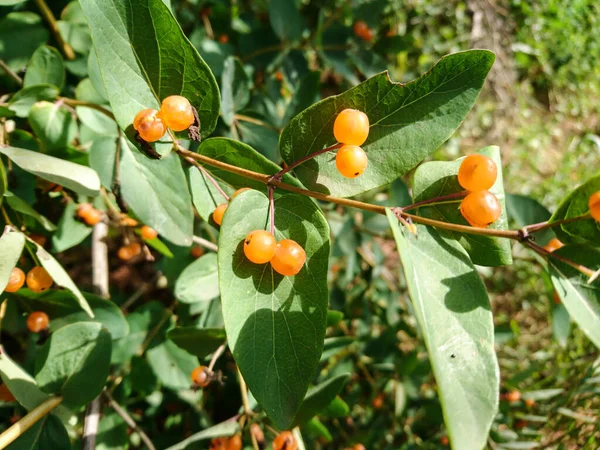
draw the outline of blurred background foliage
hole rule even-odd
[[[385,69],[394,81],[406,82],[417,77],[447,53],[481,47],[496,51],[497,60],[479,102],[459,131],[431,159],[452,159],[490,144],[501,146],[506,192],[530,196],[552,211],[569,190],[597,171],[600,152],[599,120],[600,104],[600,4],[595,0],[351,0],[232,0],[228,1],[170,0],[171,8],[190,40],[210,66],[218,80],[249,90],[250,96],[234,94],[235,111],[220,118],[216,134],[241,139],[278,163],[277,134],[293,116],[318,99],[341,92]],[[332,319],[318,381],[349,371],[353,376],[341,396],[349,409],[346,417],[325,416],[311,421],[302,429],[308,448],[344,448],[361,441],[368,449],[444,448],[445,434],[435,384],[401,278],[397,274],[398,263],[385,218],[326,205],[326,214],[332,226],[334,245],[330,266],[331,308],[344,314],[340,322]],[[570,322],[563,307],[555,303],[551,283],[532,255],[515,244],[515,263],[508,268],[480,269],[490,293],[494,314],[503,393],[514,392],[503,399],[490,439],[490,448],[540,448],[595,449],[600,448],[600,370],[597,350]],[[203,393],[164,388],[159,368],[131,354],[115,372],[121,383],[113,395],[131,410],[144,429],[152,430],[156,445],[161,449],[200,429],[235,415],[240,403],[233,362],[227,355],[216,366],[228,377],[224,386],[213,385]],[[130,325],[156,329],[155,341],[163,340],[169,324],[171,293],[166,289],[192,260],[188,250],[169,246],[176,258],[123,266],[115,259],[111,276],[114,300],[122,306],[142,291],[142,298],[129,316]],[[5,1],[0,2],[0,58],[20,75],[34,52],[41,44],[56,45],[33,2]],[[77,57],[64,63],[67,70],[60,95],[105,104],[89,61],[91,38],[77,2],[54,0],[49,3]],[[223,325],[217,299],[202,308],[180,304],[176,312],[182,324]],[[60,253],[61,260],[81,286],[90,286],[88,243]],[[64,151],[67,158],[85,160],[92,142],[101,132],[95,119],[80,120],[76,142]],[[399,180],[386,189],[360,196],[366,200],[396,206],[411,203],[406,184]],[[137,449],[135,433],[130,437],[118,416],[107,416],[104,448],[119,448],[123,441]],[[19,146],[35,147],[26,122],[15,117]],[[56,223],[61,212],[56,199],[37,206]],[[0,77],[0,96],[17,91],[14,81],[2,73]],[[19,195],[33,202],[39,194],[29,182],[22,182]],[[0,407],[0,414],[5,420],[22,413],[17,406]],[[204,223],[198,228],[207,239],[214,239],[216,231]],[[365,23],[369,32],[357,35],[356,21]],[[27,341],[13,346],[26,350]],[[164,280],[149,287],[147,280]],[[9,332],[24,326],[15,322]]]

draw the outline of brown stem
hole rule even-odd
[[[13,71],[9,67],[4,60],[0,59],[0,69],[1,69],[11,78],[19,85],[22,86],[23,84],[23,79]]]
[[[80,106],[89,108],[94,109],[104,114],[110,118],[114,120],[115,118],[112,112],[105,108],[97,104],[80,100],[72,99],[65,97],[59,97],[57,101],[62,101],[64,104],[69,106],[74,107]]]
[[[578,221],[583,220],[591,219],[591,213],[587,213],[582,215],[566,219],[564,219],[552,222],[546,221],[538,223],[525,226],[521,230],[524,236],[527,236],[531,233],[561,225]]]
[[[460,192],[446,195],[432,198],[425,200],[409,205],[399,208],[404,211],[417,208],[422,206],[434,204],[445,203],[451,200],[462,198],[469,194],[469,191],[462,191]]]
[[[212,373],[214,367],[216,363],[216,362],[224,352],[227,347],[227,341],[224,342],[224,343],[219,346],[213,355],[208,367],[208,371]]]
[[[141,439],[149,450],[156,450],[153,444],[147,435],[138,425],[125,409],[120,406],[115,400],[111,394],[108,390],[104,389],[102,394],[104,395],[107,401],[109,406],[125,421],[128,426],[139,434]]]
[[[185,158],[185,160],[196,167],[211,183],[225,199],[225,200],[229,202],[230,198],[223,190],[218,183],[205,168],[192,158]]]
[[[529,247],[536,252],[542,256],[546,258],[554,258],[561,261],[577,270],[588,277],[592,277],[594,275],[594,271],[588,268],[569,259],[549,251],[538,245],[529,240],[524,240],[523,244]]]
[[[44,0],[35,0],[35,2],[45,20],[47,21],[53,35],[58,45],[63,53],[67,59],[71,60],[75,60],[75,54],[72,48],[63,38],[58,27],[56,20],[52,12]]]
[[[323,154],[338,148],[342,146],[341,142],[334,145],[323,149],[306,156],[302,158],[290,165],[281,170],[271,177],[274,179],[281,180],[284,175],[305,162],[314,158],[319,155]]]

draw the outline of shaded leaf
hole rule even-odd
[[[571,327],[570,320],[570,316],[564,305],[560,304],[555,306],[552,310],[552,327],[553,335],[561,347],[566,348],[568,339],[570,333]]]
[[[92,144],[89,151],[89,165],[98,175],[102,185],[108,190],[112,190],[115,176],[115,167],[118,144],[122,148],[128,146],[127,142],[124,137],[117,138],[109,136],[96,138]]]
[[[202,441],[222,436],[231,436],[238,432],[240,429],[238,422],[234,420],[229,420],[224,422],[223,422],[196,433],[175,445],[168,448],[165,450],[182,450],[196,448],[191,446],[191,444]]]
[[[42,225],[42,227],[48,231],[52,231],[56,230],[56,226],[45,217],[40,214],[32,207],[26,202],[9,191],[4,193],[7,204],[15,211],[24,214],[33,218]]]
[[[302,78],[291,100],[286,109],[283,121],[283,123],[287,123],[298,114],[313,104],[319,99],[319,95],[321,72],[319,71],[311,71]]]
[[[190,376],[194,368],[198,366],[198,359],[168,340],[158,345],[147,351],[146,356],[148,362],[152,368],[158,379],[164,386],[174,390],[189,389],[192,383]]]
[[[62,252],[79,244],[85,240],[92,232],[92,227],[85,224],[75,218],[78,205],[74,202],[68,202],[64,210],[55,232],[52,236],[52,240],[53,250],[56,252]]]
[[[295,41],[301,37],[303,26],[303,20],[298,10],[297,2],[293,0],[269,0],[269,16],[272,28],[280,39],[283,41]]]
[[[222,98],[221,103],[221,112],[223,119],[227,125],[231,125],[234,119],[234,114],[244,108],[250,100],[249,83],[249,79],[239,58],[229,57],[225,61],[222,75],[221,90],[221,94]]]
[[[64,149],[75,139],[77,132],[77,125],[75,119],[69,110],[63,107],[58,103],[53,103],[44,101],[33,104],[29,112],[28,118],[30,126],[40,141],[44,149],[51,150]]]
[[[225,341],[226,337],[225,330],[217,328],[199,328],[191,326],[189,327],[178,327],[170,329],[167,333],[167,338],[173,341],[179,347],[185,350],[189,353],[201,359],[212,353]]]
[[[526,196],[511,194],[506,194],[505,198],[507,215],[510,220],[514,221],[515,225],[519,228],[529,225],[542,222],[549,220],[551,213],[542,205],[534,199]],[[538,245],[546,245],[554,236],[553,231],[549,229],[545,229],[533,234]]]
[[[26,87],[43,84],[48,84],[56,86],[59,90],[63,87],[65,79],[65,70],[62,55],[53,47],[43,45],[34,52],[28,65],[23,81],[23,87]]]
[[[8,448],[11,450],[36,450],[48,448],[49,449],[67,449],[71,447],[69,436],[65,427],[58,418],[52,415],[45,415],[36,423],[30,428],[22,434]]]
[[[36,85],[23,88],[12,96],[8,104],[9,109],[15,112],[16,116],[24,118],[27,117],[34,104],[41,101],[54,101],[59,94],[58,88],[52,85],[43,84],[41,85]]]
[[[25,236],[11,227],[6,226],[0,240],[0,293],[3,292],[9,281],[12,270],[17,265],[25,244]]]
[[[217,255],[214,253],[207,253],[193,262],[193,263],[186,267],[176,281],[175,286],[174,294],[177,299],[183,303],[192,303],[211,300],[219,295],[217,260]]]
[[[309,390],[300,407],[293,423],[296,426],[308,421],[330,405],[341,391],[350,378],[350,374],[341,374],[314,387]]]
[[[192,195],[193,203],[200,217],[208,223],[212,213],[219,204],[228,202],[223,196],[202,172],[201,172],[194,166],[189,166],[188,170],[190,186]],[[216,179],[223,191],[230,196],[233,192],[232,188]]]
[[[37,48],[48,40],[49,34],[40,16],[31,12],[9,12],[0,22],[0,42],[4,44],[0,46],[0,59],[3,59],[12,70],[20,71],[26,65],[30,58]],[[19,43],[16,45],[10,43],[12,43]]]

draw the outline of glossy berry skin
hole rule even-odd
[[[247,259],[256,264],[263,264],[269,262],[274,256],[277,243],[274,236],[269,232],[265,230],[255,230],[247,235],[244,241],[244,253]]]
[[[543,248],[547,251],[549,252],[553,252],[558,249],[564,246],[564,245],[560,240],[556,238],[552,238]]]
[[[374,35],[373,32],[365,22],[361,20],[354,22],[353,29],[355,35],[359,37],[368,42],[372,40]]]
[[[334,135],[337,141],[343,144],[347,144],[360,146],[366,141],[369,133],[369,120],[367,115],[361,111],[353,109],[346,109],[339,113],[334,122]]]
[[[135,257],[141,254],[142,249],[141,244],[137,242],[133,242],[118,249],[117,255],[121,260],[126,261],[130,260]]]
[[[134,219],[128,216],[124,215],[123,215],[120,221],[121,226],[136,227],[138,224],[138,222]]]
[[[299,244],[292,240],[288,239],[284,239],[277,243],[275,253],[270,261],[272,268],[281,275],[288,276],[296,275],[302,268],[306,260],[306,254],[303,248]]]
[[[134,129],[138,132],[141,138],[148,142],[154,142],[160,139],[166,133],[166,127],[165,123],[157,110],[153,109],[144,109],[135,116],[133,124]]]
[[[217,206],[217,208],[213,211],[212,216],[214,221],[220,226],[222,222],[223,218],[224,215],[228,205],[225,203]]]
[[[336,157],[336,166],[339,172],[346,178],[355,178],[361,175],[366,169],[368,165],[368,157],[361,147],[354,145],[343,145],[338,151]]]
[[[193,383],[197,386],[204,388],[210,384],[210,378],[206,366],[198,366],[192,371],[191,375],[191,379]]]
[[[229,439],[225,437],[219,437],[212,440],[210,446],[210,450],[227,450]]]
[[[460,207],[460,211],[462,215],[471,226],[483,228],[487,227],[498,219],[502,212],[501,204],[495,196],[488,191],[477,191],[469,194],[462,201]]]
[[[236,197],[242,193],[246,191],[251,190],[251,188],[245,187],[237,190],[232,194],[230,200],[232,200]]]
[[[40,266],[36,266],[27,273],[26,280],[27,287],[33,292],[42,292],[48,289],[52,286],[53,282],[52,278],[44,268]]]
[[[227,447],[227,450],[241,450],[242,448],[242,440],[239,434],[236,434],[229,439]]]
[[[588,203],[589,208],[592,216],[597,222],[600,222],[600,191],[596,192],[590,196]]]
[[[279,434],[274,440],[272,446],[274,450],[297,450],[298,446],[296,440],[291,432],[286,430]]]
[[[183,131],[190,127],[195,122],[194,114],[190,103],[187,98],[181,96],[173,95],[164,99],[161,105],[160,114],[166,125],[174,131]]]
[[[3,291],[11,293],[18,291],[24,284],[25,280],[25,275],[23,271],[15,266],[11,272],[8,283]]]
[[[478,154],[473,154],[466,157],[461,164],[458,173],[458,179],[459,183],[465,190],[472,191],[480,191],[490,189],[495,183],[497,176],[497,167],[495,162],[490,158],[484,155]]]
[[[353,450],[366,450],[365,446],[362,444],[356,444],[353,446]]]
[[[142,238],[146,240],[150,240],[154,239],[158,236],[158,232],[152,228],[146,225],[145,225],[141,227],[140,231]]]
[[[90,210],[85,212],[85,213],[82,217],[82,218],[87,225],[92,226],[93,226],[99,223],[102,219],[102,212],[96,209],[92,209]]]
[[[49,319],[48,315],[44,312],[41,311],[31,312],[26,321],[27,328],[32,332],[38,333],[48,328],[49,323]]]

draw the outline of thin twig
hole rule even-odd
[[[65,56],[69,60],[75,60],[75,54],[72,47],[64,40],[61,34],[56,20],[52,12],[44,0],[34,0],[45,20],[47,21],[53,35],[58,45]]]
[[[145,352],[152,341],[164,324],[172,315],[177,302],[175,301],[165,312],[162,318],[157,324],[147,335],[145,339],[137,353],[138,356],[142,356]]]
[[[216,252],[218,251],[218,246],[211,242],[201,237],[197,236],[193,236],[192,241],[197,244],[209,250]]]
[[[59,396],[60,397],[50,397],[31,411],[17,422],[1,434],[0,435],[0,450],[4,449],[24,433],[31,427],[45,416],[48,414],[62,402],[63,398]]]
[[[154,286],[162,274],[159,270],[156,273],[150,281],[145,283],[121,305],[120,309],[123,311],[127,310],[140,298],[150,289]]]
[[[100,401],[100,397],[98,396],[90,403],[86,409],[84,424],[83,441],[82,446],[83,450],[95,450],[96,440],[98,431],[99,419],[101,406]]]
[[[459,199],[464,197],[470,193],[467,191],[462,191],[460,192],[446,195],[432,198],[399,208],[400,210],[404,211],[417,208],[422,206],[443,203],[447,203],[451,200]]]
[[[281,180],[284,175],[303,163],[316,157],[320,155],[336,149],[342,146],[341,142],[331,146],[320,150],[306,156],[302,158],[290,165],[281,170],[271,177],[272,179]]]
[[[196,167],[211,183],[225,199],[226,201],[230,201],[230,197],[225,193],[218,183],[205,168],[192,158],[185,158],[185,160]]]
[[[12,79],[20,86],[24,85],[23,84],[23,79],[13,71],[10,68],[7,64],[3,59],[0,59],[0,69],[1,69]]]
[[[274,186],[269,186],[268,190],[269,206],[269,214],[270,228],[270,232],[273,236],[275,233],[275,222],[274,213],[275,209],[274,202]]]
[[[246,382],[245,381],[238,367],[238,376],[242,401],[243,406],[245,415],[249,416],[250,415],[252,414],[252,409],[250,408],[248,395]]]
[[[212,373],[214,366],[219,358],[224,352],[227,347],[227,341],[224,342],[224,343],[219,346],[213,355],[208,367],[208,371]]]
[[[114,120],[115,118],[112,112],[105,108],[97,104],[80,100],[72,99],[65,97],[59,97],[57,101],[62,101],[64,104],[69,106],[74,107],[80,106],[89,108],[94,109],[102,113],[108,117]]]
[[[529,240],[524,240],[523,244],[529,247],[536,252],[542,256],[546,258],[554,258],[561,261],[577,270],[588,277],[592,277],[594,275],[594,271],[588,268],[569,259],[559,255],[554,252],[548,251],[542,247],[534,243]]]
[[[521,230],[526,237],[531,233],[557,226],[578,221],[583,220],[591,219],[591,213],[587,213],[582,215],[566,219],[564,219],[552,222],[546,221],[538,223],[525,226]]]
[[[109,391],[105,388],[102,393],[105,397],[109,406],[124,420],[129,427],[138,433],[141,439],[149,450],[155,450],[154,446],[147,434],[143,431],[125,409],[120,406],[115,400]]]

